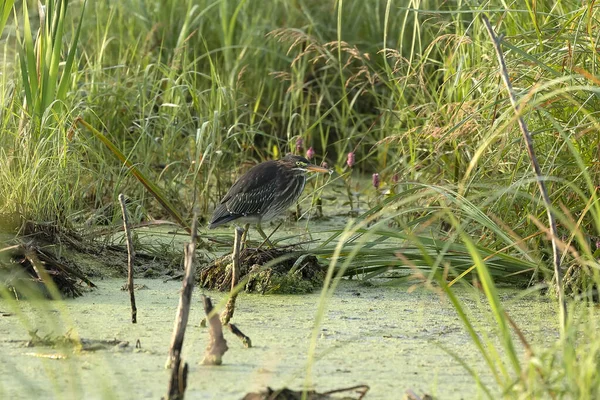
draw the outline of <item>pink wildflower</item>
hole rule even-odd
[[[348,167],[352,168],[355,163],[355,156],[354,152],[349,152],[347,155],[347,163]]]
[[[372,176],[372,183],[374,188],[377,189],[379,188],[380,184],[380,177],[378,173],[374,173]]]

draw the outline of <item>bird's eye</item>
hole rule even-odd
[[[307,164],[301,161],[297,161],[296,164],[297,166],[301,167],[305,167],[306,165]]]

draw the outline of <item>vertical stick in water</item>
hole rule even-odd
[[[135,257],[135,253],[129,222],[128,212],[127,212],[124,195],[121,193],[118,197],[122,212],[123,221],[128,253],[128,288],[130,296],[132,323],[137,323],[137,309],[135,299],[133,277],[133,268]]]
[[[181,362],[181,352],[188,320],[194,281],[194,258],[196,242],[197,220],[197,216],[194,212],[192,228],[191,241],[184,246],[184,259],[185,273],[182,286],[183,286],[177,311],[173,334],[166,367],[172,368],[172,372],[168,392],[168,399],[179,399],[183,398],[187,380],[187,364]]]
[[[228,349],[227,342],[224,338],[222,328],[222,324],[217,313],[213,313],[212,303],[210,298],[204,295],[201,295],[209,328],[209,336],[210,340],[206,350],[204,358],[201,363],[204,365],[221,365],[223,356]]]
[[[233,316],[235,307],[235,303],[237,296],[237,292],[235,288],[239,280],[240,270],[240,255],[242,238],[244,231],[242,228],[236,227],[235,230],[234,244],[232,256],[232,277],[230,297],[223,312],[222,311],[221,320],[223,325],[227,325]]]

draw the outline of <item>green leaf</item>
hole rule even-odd
[[[70,47],[69,51],[63,71],[58,88],[57,94],[57,98],[61,100],[65,99],[71,75],[72,68],[81,31],[85,8],[86,8],[87,0],[84,0],[80,17],[76,32],[73,38],[73,41]]]
[[[0,5],[0,35],[1,35],[5,26],[12,9],[14,4],[14,0],[4,0]]]

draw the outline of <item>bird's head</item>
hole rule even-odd
[[[329,169],[310,163],[310,161],[304,157],[296,155],[289,154],[280,160],[281,164],[290,170],[303,174],[307,172],[311,172],[332,173]]]

